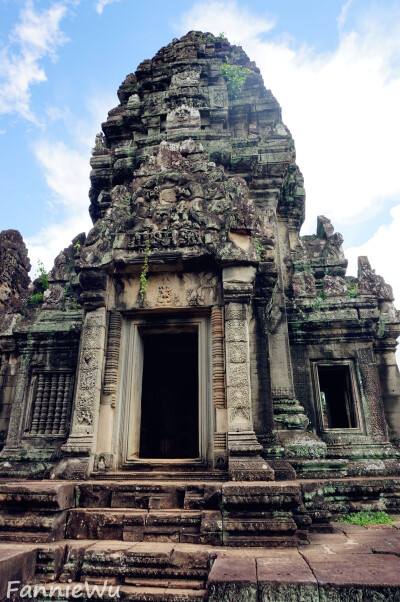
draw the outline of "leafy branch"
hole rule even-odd
[[[228,90],[235,99],[238,96],[242,89],[244,85],[246,79],[248,75],[252,72],[247,68],[240,65],[235,65],[230,63],[230,59],[226,56],[226,62],[220,66],[219,70],[226,83]]]

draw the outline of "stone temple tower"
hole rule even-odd
[[[372,271],[367,258],[360,257],[358,278],[346,276],[347,263],[342,250],[342,239],[325,216],[319,217],[316,236],[299,236],[304,217],[305,194],[291,134],[282,121],[280,107],[271,92],[265,88],[259,70],[240,47],[232,46],[224,37],[192,32],[168,45],[126,77],[118,91],[119,105],[111,110],[96,139],[91,162],[90,214],[94,224],[87,236],[81,234],[57,257],[53,269],[26,289],[27,260],[22,241],[14,231],[2,234],[0,251],[4,257],[0,283],[1,415],[4,440],[0,469],[4,476],[66,479],[155,477],[161,474],[246,481],[398,475],[400,429],[400,380],[394,354],[400,323],[390,287]]]

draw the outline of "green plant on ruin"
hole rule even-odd
[[[262,262],[265,255],[266,249],[261,243],[258,237],[254,237],[254,244],[256,252],[259,262]]]
[[[393,521],[387,513],[383,511],[370,512],[366,511],[361,511],[356,513],[352,513],[348,515],[343,516],[340,520],[345,523],[358,525],[363,526],[369,524],[387,524],[392,525]]]
[[[223,41],[225,38],[225,32],[220,32],[217,37],[216,39],[219,41]]]
[[[356,283],[353,288],[349,288],[347,294],[348,297],[350,298],[354,298],[357,296],[358,292],[358,283]]]
[[[48,274],[45,269],[43,262],[40,260],[38,260],[38,266],[36,276],[39,279],[40,285],[43,291],[46,291],[49,287]]]
[[[230,59],[226,56],[226,62],[220,66],[219,70],[226,83],[229,93],[235,98],[239,95],[244,85],[246,79],[251,72],[249,69],[244,67],[240,65],[235,65],[230,63]]]
[[[31,305],[35,306],[42,302],[44,298],[44,293],[49,287],[48,274],[45,269],[43,262],[40,260],[38,260],[38,265],[35,279],[39,279],[39,286],[41,290],[27,298],[27,302]]]
[[[140,287],[139,292],[142,302],[145,300],[147,292],[148,284],[147,276],[148,272],[148,261],[150,249],[150,239],[148,239],[146,244],[145,253],[145,257],[140,276]]]
[[[377,336],[379,338],[383,338],[386,332],[387,328],[387,327],[384,316],[381,313],[378,321]]]
[[[311,310],[312,311],[320,311],[322,302],[325,298],[325,294],[324,293],[320,293],[309,305],[309,307]]]
[[[235,229],[237,224],[236,220],[236,216],[234,214],[230,214],[228,220],[228,230]]]
[[[41,292],[40,292],[30,296],[28,299],[29,304],[34,306],[37,305],[43,301],[44,297],[43,293]]]

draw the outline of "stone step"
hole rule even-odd
[[[212,509],[217,510],[220,506],[222,482],[214,482],[190,481],[190,483],[182,482],[157,482],[140,480],[138,481],[109,483],[105,482],[80,483],[77,487],[77,506],[83,508],[108,508],[167,509]]]
[[[144,509],[84,508],[70,510],[65,536],[69,539],[87,539],[137,541],[173,541],[185,543],[200,543],[214,545],[222,545],[222,519],[220,511],[209,511],[178,509],[166,509],[148,510]]]
[[[0,541],[29,542],[51,542],[64,539],[68,513],[67,510],[60,512],[25,512],[19,509],[14,512],[8,512],[2,511],[0,515]]]
[[[0,600],[6,600],[11,598],[6,596],[8,596],[8,586],[9,582],[27,583],[32,580],[34,575],[37,551],[28,546],[13,546],[11,545],[0,548]]]
[[[36,602],[65,602],[66,599],[78,599],[85,602],[89,600],[96,600],[100,599],[109,600],[122,600],[125,602],[202,602],[206,600],[207,593],[205,589],[191,589],[189,586],[184,588],[169,587],[163,586],[146,586],[114,585],[108,581],[105,585],[102,582],[100,585],[77,582],[72,582],[68,584],[55,582],[50,584],[31,584],[32,597],[34,594]],[[35,596],[35,587],[37,594]]]
[[[163,470],[147,470],[133,471],[97,472],[90,475],[94,480],[109,481],[126,481],[133,480],[135,481],[143,479],[154,481],[191,481],[196,479],[200,479],[206,481],[229,481],[229,473],[222,471],[217,472],[213,471],[195,470],[191,471],[179,470],[167,470],[164,466]]]
[[[75,483],[56,483],[49,481],[31,482],[7,482],[0,483],[0,509],[20,509],[56,511],[61,511],[70,508],[74,506],[75,487]]]
[[[197,589],[204,588],[210,568],[210,550],[205,547],[186,544],[139,542],[141,543],[127,543],[112,541],[108,542],[98,542],[85,549],[79,570],[75,573],[80,575],[80,581],[84,582],[102,584],[106,578],[116,584],[124,585],[166,587]]]

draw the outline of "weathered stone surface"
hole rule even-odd
[[[27,297],[30,280],[28,273],[31,267],[27,252],[27,249],[20,233],[16,230],[3,230],[0,234],[0,332],[4,330],[4,320],[5,314],[18,314],[24,309],[25,301]]]
[[[25,584],[32,580],[35,572],[36,554],[36,550],[24,546],[0,548],[0,600],[10,599],[16,590],[10,588],[18,587],[19,584]],[[17,582],[8,586],[11,581]]]
[[[67,483],[53,483],[49,482],[43,483],[27,483],[19,482],[17,483],[0,483],[0,506],[4,508],[9,508],[15,510],[18,508],[26,508],[38,510],[64,510],[73,507],[75,503],[74,496],[74,485]]]
[[[263,602],[274,602],[296,600],[304,602],[319,602],[318,584],[316,579],[305,560],[299,555],[292,555],[287,558],[281,557],[257,558],[257,576],[260,595],[259,599]]]
[[[257,579],[256,562],[254,558],[222,558],[216,559],[211,570],[208,580],[207,585],[209,600],[215,602],[219,602],[223,600],[236,600],[239,602],[255,602],[258,600],[257,587]]]

